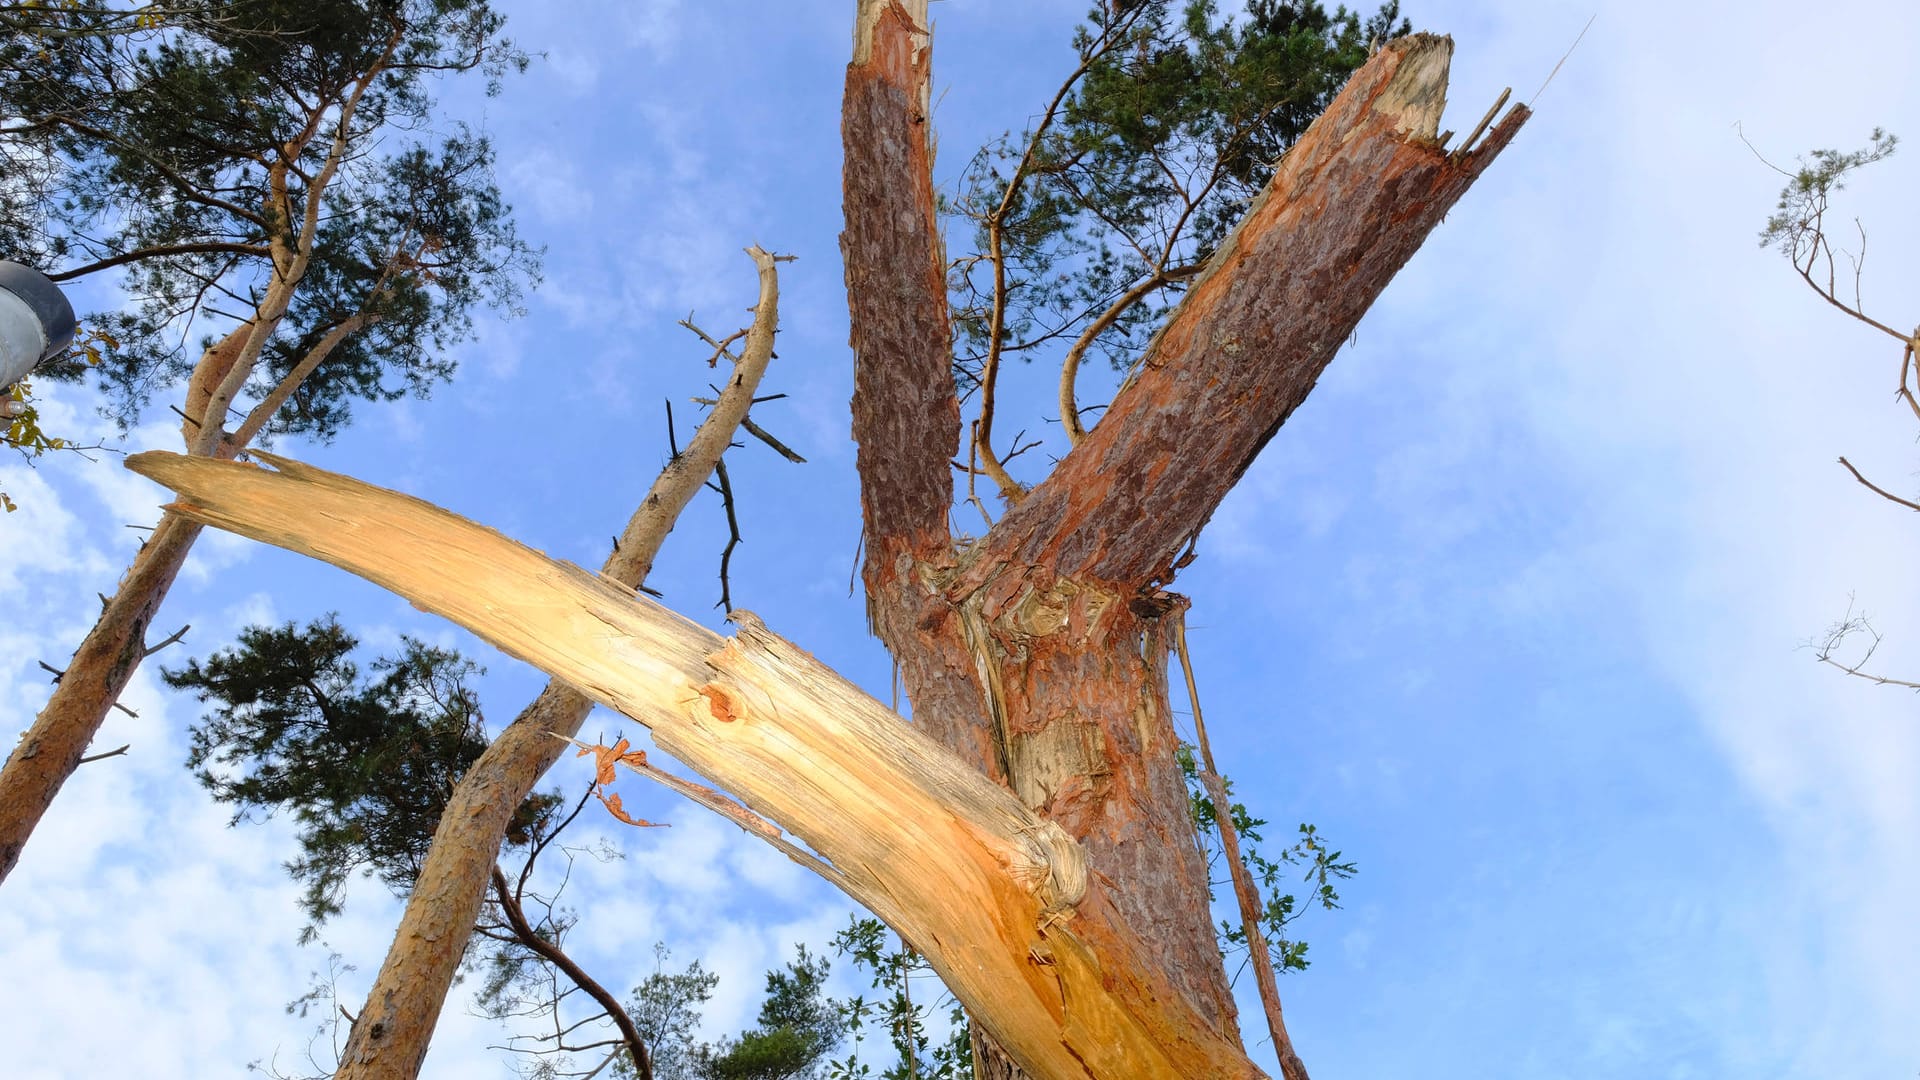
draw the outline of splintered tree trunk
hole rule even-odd
[[[844,110],[847,281],[856,361],[855,432],[860,454],[870,623],[897,659],[916,724],[1083,843],[1094,880],[1161,962],[1163,974],[1222,1037],[1237,1038],[1235,1012],[1209,915],[1207,882],[1175,756],[1161,618],[1182,601],[1164,592],[1175,558],[1295,407],[1385,285],[1526,119],[1524,107],[1509,113],[1477,151],[1448,155],[1438,140],[1451,40],[1423,34],[1389,44],[1364,67],[1282,161],[1273,181],[1216,254],[1097,427],[982,539],[957,547],[947,528],[959,427],[927,122],[931,40],[924,0],[862,0]],[[983,1077],[1020,1076],[991,1026],[976,1012],[976,1048]],[[1305,1076],[1289,1046],[1279,1048],[1289,1075]]]
[[[928,41],[925,0],[861,0],[845,100],[846,258],[856,366],[855,402],[871,623],[899,661],[915,717],[907,724],[750,618],[725,641],[623,590],[409,498],[265,455],[278,472],[148,453],[128,463],[182,493],[179,514],[334,562],[459,623],[650,727],[658,745],[744,803],[713,806],[873,909],[928,959],[974,1017],[982,1077],[1063,1080],[1252,1078],[1208,915],[1206,883],[1175,758],[1166,677],[1168,619],[1185,601],[1165,591],[1175,558],[1313,383],[1390,278],[1526,119],[1516,106],[1477,150],[1447,153],[1436,136],[1451,42],[1422,34],[1384,46],[1286,156],[1267,191],[1212,259],[1098,426],[982,539],[958,547],[947,528],[958,421],[927,138]],[[369,1005],[360,1025],[407,996],[436,991],[403,979]],[[408,1076],[418,1057],[353,1075]],[[1288,1080],[1305,1077],[1296,1054],[1278,1046]]]
[[[129,458],[129,466],[182,494],[174,509],[185,516],[332,562],[456,622],[648,726],[657,746],[741,801],[702,791],[701,800],[847,892],[920,947],[947,985],[976,1011],[1029,1073],[1052,1080],[1087,1077],[1139,1080],[1248,1080],[1259,1075],[1235,1040],[1221,1036],[1162,975],[1160,957],[1112,906],[1110,889],[1089,874],[1083,846],[966,763],[743,611],[732,613],[740,633],[725,640],[615,583],[551,559],[425,502],[271,455],[258,455],[272,470],[150,452]],[[370,1013],[381,1000],[360,1015],[355,1026],[382,1023]],[[398,1065],[360,1075],[405,1075]],[[662,776],[635,754],[639,770]]]

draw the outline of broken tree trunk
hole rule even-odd
[[[768,823],[754,832],[838,885],[904,935],[1031,1076],[1057,1080],[1252,1078],[1262,1074],[1161,976],[1155,947],[1140,938],[1113,904],[1108,882],[1088,873],[1081,846],[1003,789],[745,612],[734,613],[741,633],[725,640],[632,592],[419,500],[274,456],[255,454],[274,469],[148,451],[128,459],[129,467],[177,491],[184,499],[169,508],[183,516],[334,563],[454,621],[649,727],[656,745],[734,796]],[[380,1022],[368,1012],[356,1026]]]
[[[1438,139],[1451,40],[1420,34],[1385,45],[1280,162],[1272,182],[1208,263],[1098,425],[982,539],[957,547],[947,525],[959,428],[927,123],[930,41],[925,0],[862,0],[844,109],[847,280],[856,364],[854,423],[860,454],[870,623],[897,660],[915,723],[1085,845],[1089,866],[1130,928],[1153,946],[1161,972],[1222,1038],[1237,1038],[1234,1009],[1217,948],[1167,700],[1165,616],[1184,602],[1164,592],[1176,559],[1268,440],[1300,402],[1387,282],[1522,125],[1528,111],[1516,106],[1473,151],[1449,154]],[[984,1073],[1017,1075],[995,1052],[993,1024],[977,1043]],[[1305,1077],[1289,1047],[1280,1048],[1291,1074]]]

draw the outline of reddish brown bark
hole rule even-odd
[[[847,160],[845,252],[856,358],[855,435],[860,444],[870,620],[899,665],[917,723],[1084,844],[1093,876],[1088,903],[1104,903],[1158,951],[1163,976],[1224,1036],[1237,1037],[1235,1011],[1216,947],[1205,876],[1176,762],[1160,619],[1177,599],[1160,592],[1179,547],[1196,534],[1274,432],[1302,401],[1362,315],[1439,220],[1526,120],[1518,107],[1470,154],[1448,156],[1435,137],[1451,42],[1423,34],[1388,45],[1361,70],[1282,162],[1271,185],[1210,263],[1098,426],[977,544],[955,552],[945,522],[953,494],[949,458],[957,442],[946,299],[939,280],[923,113],[927,72],[924,6],[869,0],[871,43],[857,39],[843,123]],[[988,1033],[976,1041],[983,1076],[1020,1075]],[[1288,1076],[1305,1076],[1295,1057]]]
[[[16,867],[26,842],[79,762],[146,654],[146,632],[203,527],[170,513],[163,516],[65,670],[53,695],[0,769],[0,882]]]
[[[1271,183],[1192,288],[1099,423],[1053,472],[996,525],[960,589],[969,591],[1014,566],[1044,567],[1046,575],[1139,585],[1162,574],[1183,542],[1198,531],[1279,427],[1302,401],[1369,307],[1450,208],[1514,136],[1530,113],[1518,105],[1471,154],[1448,155],[1433,137],[1439,103],[1401,101],[1395,82],[1406,62],[1441,65],[1441,93],[1450,40],[1418,34],[1387,47],[1356,74],[1328,110],[1284,157]],[[1412,113],[1419,128],[1402,133]]]
[[[865,553],[863,569],[871,627],[893,653],[916,718],[931,735],[1002,780],[1004,774],[985,699],[974,677],[976,659],[965,649],[954,611],[944,598],[944,570],[953,555],[947,515],[954,495],[951,462],[960,435],[959,409],[951,375],[952,360],[944,262],[931,175],[932,153],[927,105],[930,52],[923,0],[912,10],[895,0],[864,0],[857,18],[855,56],[847,72],[843,110],[845,229],[841,238],[856,364],[853,427],[861,486]]]

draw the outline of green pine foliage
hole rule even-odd
[[[830,963],[798,945],[796,959],[766,976],[766,996],[759,1012],[756,1027],[712,1045],[703,1046],[695,1056],[694,1076],[701,1080],[799,1080],[816,1077],[828,1052],[840,1041],[845,1027],[838,1004],[824,994]]]
[[[305,888],[302,905],[309,922],[301,941],[311,940],[322,922],[340,911],[345,888],[356,872],[372,876],[403,896],[415,881],[452,787],[488,744],[483,715],[466,681],[480,670],[456,653],[404,637],[399,655],[373,660],[364,676],[352,657],[358,642],[330,616],[307,626],[248,627],[234,647],[161,674],[168,686],[192,692],[209,710],[192,728],[188,766],[216,800],[233,806],[235,823],[255,815],[287,814],[297,825],[300,853],[286,868]],[[559,797],[537,793],[522,806],[506,839],[510,847],[534,842],[549,822]]]
[[[998,231],[1006,277],[1000,352],[1031,357],[1050,344],[1064,347],[1112,306],[1122,308],[1093,344],[1119,368],[1131,364],[1194,273],[1244,214],[1284,154],[1378,43],[1411,30],[1394,0],[1369,16],[1307,0],[1250,0],[1239,14],[1223,16],[1214,0],[1135,0],[1096,7],[1073,41],[1081,67],[1033,129],[998,139],[976,154],[944,208],[969,224],[975,253],[954,261],[950,278],[962,386],[975,380],[990,346],[995,292],[990,254]]]
[[[1871,131],[1868,146],[1849,152],[1826,149],[1816,150],[1800,159],[1798,168],[1787,174],[1789,181],[1780,194],[1776,207],[1760,234],[1761,247],[1775,246],[1797,265],[1818,253],[1815,249],[1824,242],[1822,226],[1832,193],[1843,189],[1850,173],[1890,156],[1897,147],[1898,137],[1877,127]]]
[[[105,16],[90,5],[52,5],[0,22],[0,209],[0,248],[62,280],[108,271],[117,273],[124,299],[81,321],[113,344],[91,369],[74,357],[42,367],[46,376],[76,380],[91,374],[109,398],[108,414],[130,426],[151,397],[188,374],[206,346],[252,315],[275,274],[290,274],[310,210],[320,222],[290,310],[267,343],[249,386],[256,397],[279,381],[330,332],[357,319],[369,325],[348,337],[277,413],[265,434],[298,433],[328,440],[348,422],[351,403],[424,393],[453,372],[445,347],[468,336],[476,305],[515,311],[523,288],[537,279],[538,254],[520,240],[492,178],[493,149],[486,139],[435,116],[431,83],[442,74],[478,69],[492,81],[527,62],[500,34],[503,18],[484,0],[205,0],[94,33]]]

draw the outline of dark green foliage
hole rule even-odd
[[[1342,851],[1329,849],[1313,824],[1300,824],[1296,842],[1268,858],[1259,850],[1267,820],[1253,817],[1243,803],[1233,802],[1229,808],[1244,862],[1265,897],[1260,928],[1269,945],[1276,974],[1308,968],[1308,943],[1290,935],[1290,927],[1304,912],[1317,906],[1328,911],[1339,908],[1338,882],[1353,877],[1358,868],[1352,861],[1344,861]],[[1212,868],[1222,855],[1218,833],[1218,808],[1202,782],[1193,746],[1183,743],[1176,756],[1188,786],[1190,813]],[[1238,919],[1222,922],[1219,930],[1224,955],[1247,949],[1247,936]],[[1283,891],[1282,874],[1289,875],[1297,869],[1310,890],[1301,898]],[[1224,876],[1211,885],[1232,887]],[[1222,779],[1227,793],[1231,797],[1232,782]]]
[[[526,61],[498,34],[503,20],[484,0],[212,0],[175,9],[160,26],[111,34],[61,33],[100,18],[95,12],[49,10],[38,27],[0,23],[0,165],[21,181],[0,187],[0,246],[64,279],[119,267],[127,302],[86,320],[115,341],[94,371],[122,425],[133,423],[148,398],[190,372],[205,345],[253,315],[276,276],[300,281],[290,310],[267,344],[248,391],[259,398],[331,331],[355,318],[372,324],[333,352],[266,430],[331,438],[347,420],[349,401],[425,392],[453,369],[440,352],[467,335],[476,303],[510,308],[537,272],[537,255],[518,239],[491,177],[492,151],[485,139],[462,131],[427,141],[432,104],[427,81],[437,73],[479,68],[494,78]],[[295,265],[310,212],[318,218],[308,267]],[[42,369],[53,377],[80,378],[88,369],[77,361]]]
[[[188,766],[218,801],[234,805],[236,823],[256,812],[289,814],[298,825],[301,854],[286,867],[306,888],[302,905],[310,921],[301,938],[308,941],[322,921],[339,911],[345,886],[356,870],[376,877],[398,894],[406,894],[419,871],[452,787],[488,744],[480,708],[464,681],[479,669],[456,654],[404,637],[400,655],[374,660],[365,679],[351,657],[357,642],[330,617],[306,626],[248,627],[235,647],[161,674],[170,687],[192,691],[212,708],[192,729]],[[521,807],[506,841],[511,845],[527,845],[547,826],[558,797],[536,794]]]
[[[1275,164],[1368,56],[1370,45],[1410,30],[1393,0],[1369,18],[1311,1],[1251,0],[1239,17],[1222,18],[1213,0],[1150,0],[1097,7],[1073,41],[1083,67],[1055,109],[1030,131],[989,144],[971,163],[946,209],[973,222],[977,255],[955,261],[951,278],[962,379],[974,378],[990,343],[993,305],[992,232],[998,229],[1005,269],[1003,352],[1027,354],[1049,342],[1069,342],[1131,289],[1165,276],[1120,312],[1095,345],[1117,365],[1128,364],[1158,325],[1185,278],[1211,254],[1271,176]]]
[[[694,1073],[701,1080],[796,1080],[817,1075],[816,1066],[840,1038],[845,1026],[837,1003],[824,994],[829,965],[825,957],[815,957],[802,945],[797,948],[797,958],[782,970],[767,973],[765,998],[755,1028],[699,1050]]]
[[[872,1067],[859,1059],[860,1051],[869,1025],[880,1028],[892,1063],[876,1074],[883,1080],[971,1080],[974,1075],[969,1023],[959,1002],[944,988],[923,957],[900,941],[877,919],[856,917],[832,940],[833,947],[871,977],[871,987],[881,995],[870,1001],[863,995],[839,1004],[846,1033],[854,1038],[848,1057],[828,1063],[827,1080],[868,1080],[876,1075]],[[945,1011],[948,1033],[937,1042],[926,1021],[938,1011]]]

